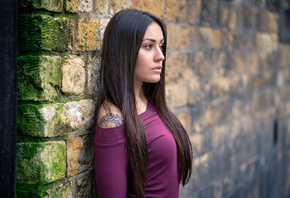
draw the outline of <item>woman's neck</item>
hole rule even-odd
[[[139,86],[135,85],[134,90],[135,88],[135,94],[136,106],[138,114],[140,114],[146,111],[147,105],[147,98],[145,97],[143,87],[141,83]]]

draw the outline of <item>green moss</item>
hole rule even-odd
[[[22,14],[24,15],[20,15],[18,27],[19,31],[19,39],[18,37],[19,49],[21,51],[27,51],[50,50],[64,51],[68,49],[68,46],[71,38],[72,28],[72,19],[65,17],[54,17],[46,15],[26,14]]]
[[[51,101],[55,101],[60,95],[59,87],[61,86],[61,58],[58,56],[39,56],[28,55],[24,56],[18,57],[18,99],[23,100],[28,100],[41,101],[46,100]]]
[[[30,9],[45,9],[51,11],[58,11],[58,12],[62,11],[63,4],[63,0],[19,0],[18,3],[20,7],[22,7]]]
[[[44,136],[43,133],[45,125],[45,124],[44,120],[39,111],[39,110],[42,106],[43,105],[27,104],[21,104],[23,105],[18,105],[17,110],[17,123],[18,131],[24,134],[30,135],[33,136]]]
[[[64,141],[55,141],[53,142],[32,142],[18,143],[17,146],[17,175],[16,173],[18,183],[36,184],[39,183],[49,183],[59,179],[64,178],[66,170],[66,149]]]

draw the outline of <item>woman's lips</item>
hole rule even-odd
[[[156,72],[161,72],[162,68],[162,66],[156,66],[158,67],[154,67],[152,70]]]

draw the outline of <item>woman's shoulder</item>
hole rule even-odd
[[[119,108],[112,104],[111,102],[105,101],[101,106],[99,110],[98,115],[97,122],[99,127],[104,128],[112,128],[117,127],[121,125],[123,125],[123,117],[121,112]]]

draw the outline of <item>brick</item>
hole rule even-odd
[[[39,183],[48,183],[65,177],[66,163],[65,161],[66,157],[65,141],[52,141],[50,142],[33,142],[17,143],[17,173],[16,175],[18,183],[26,183],[30,184]]]
[[[218,25],[224,27],[228,27],[228,25],[230,17],[230,8],[231,10],[230,4],[223,2],[219,2],[218,6],[217,15],[218,15],[217,19]]]
[[[91,189],[95,187],[95,186],[92,185],[92,174],[89,174],[84,177],[80,178],[76,181],[76,198],[91,197]]]
[[[134,5],[132,5],[132,1],[130,0],[112,0],[111,3],[111,8],[110,13],[114,14],[121,10],[128,8],[130,8]]]
[[[223,97],[230,94],[231,89],[232,91],[231,83],[231,79],[227,77],[213,77],[210,82],[211,96],[214,98]]]
[[[22,100],[45,101],[43,100],[51,101],[55,101],[59,96],[59,88],[61,84],[61,56],[42,56],[26,55],[18,57],[18,98]]]
[[[176,83],[178,84],[168,84],[166,88],[166,93],[167,91],[168,96],[170,96],[169,101],[169,106],[171,109],[179,107],[184,106],[187,104],[187,100],[188,92],[187,87],[180,83]]]
[[[85,135],[81,137],[72,137],[68,138],[67,143],[67,175],[70,177],[75,176],[87,170],[92,166],[93,158],[93,146],[89,136]]]
[[[278,23],[277,19],[276,14],[268,11],[262,10],[257,13],[257,22],[258,20],[257,27],[258,31],[261,32],[267,33],[276,32],[278,31]]]
[[[106,14],[108,12],[109,6],[109,1],[107,0],[96,0],[94,6],[94,12],[98,14]]]
[[[222,34],[221,43],[222,48],[227,48],[225,49],[232,50],[233,48],[233,36],[232,32],[225,30],[221,30],[221,36]]]
[[[88,129],[92,126],[94,110],[94,104],[93,100],[82,100],[69,102],[63,104],[59,103],[45,104],[24,104],[18,105],[17,114],[17,123],[19,131],[24,134],[36,137],[52,137],[62,135],[72,131],[79,130],[84,130]]]
[[[205,97],[207,92],[208,92],[209,88],[210,88],[208,83],[202,83],[201,84],[200,79],[196,78],[194,79],[189,81],[189,86],[188,99],[188,103],[192,105],[195,105],[202,101]]]
[[[104,33],[108,23],[109,23],[110,19],[104,18],[105,19],[100,19],[100,27],[99,25],[100,33],[100,42],[101,40],[100,45],[102,45],[104,36]]]
[[[234,49],[245,50],[250,50],[254,48],[255,48],[255,34],[248,33],[246,34],[243,32],[237,32],[233,33],[233,45]]]
[[[85,68],[85,63],[83,59],[83,57],[73,56],[69,56],[65,57],[64,62],[62,68],[63,77],[62,78],[62,92],[67,93],[65,94],[79,95],[84,93],[86,77]]]
[[[217,1],[202,1],[201,13],[200,18],[201,25],[206,26],[216,26],[217,22],[217,13],[218,5]]]
[[[257,48],[265,53],[269,54],[270,53],[278,49],[278,39],[277,34],[271,33],[273,34],[261,33],[257,33],[256,36],[257,40],[256,41]]]
[[[166,0],[165,8],[166,12],[165,20],[169,22],[186,22],[186,1],[184,0],[177,1],[173,0]]]
[[[239,6],[234,6],[236,7],[232,7],[232,10],[230,16],[229,24],[229,28],[232,30],[243,29],[244,27],[244,23],[243,8]]]
[[[189,110],[185,110],[187,111],[182,111],[177,113],[176,115],[179,120],[187,132],[188,133],[190,133],[191,129],[191,118]]]
[[[59,135],[65,132],[67,127],[62,125],[61,115],[63,112],[62,105],[58,104],[24,104],[18,105],[17,114],[17,124],[20,132],[27,135],[39,137],[51,137]]]
[[[197,134],[190,135],[190,139],[192,146],[193,151],[193,155],[196,156],[200,155],[203,151],[203,147],[204,149],[203,145],[204,137],[202,134],[198,133],[195,133]]]
[[[97,82],[99,78],[99,74],[98,71],[100,67],[101,61],[100,57],[98,56],[89,56],[88,64],[86,66],[86,74],[87,78],[86,79],[86,85],[85,83],[86,89],[86,93],[90,96],[96,97],[98,92],[98,89]]]
[[[252,31],[256,29],[256,9],[251,7],[245,7],[244,9],[243,7],[243,12],[244,20],[243,18],[244,27],[245,29],[252,30]]]
[[[20,16],[21,18],[18,25],[19,32],[18,41],[19,41],[18,46],[20,51],[31,51],[48,50],[52,50],[63,51],[68,50],[68,47],[70,44],[72,33],[72,29],[73,27],[71,18],[61,17],[55,17],[44,15],[39,15],[35,14],[31,15],[25,14]]]
[[[66,11],[70,12],[75,13],[78,11],[78,0],[65,0],[66,10]]]
[[[203,51],[199,51],[195,54],[194,61],[194,65],[196,66],[197,74],[201,76],[201,77],[205,77],[218,76],[223,74],[224,73],[224,69],[223,69],[226,63],[226,57],[224,52],[215,51],[211,51],[207,53],[201,52]]]
[[[198,24],[200,23],[200,19],[201,7],[202,1],[200,0],[192,0],[187,2],[187,9],[188,15],[187,19],[190,24]]]
[[[63,6],[63,0],[20,0],[19,2],[18,0],[18,5],[20,5],[22,7],[30,9],[44,9],[49,11],[58,12],[62,12]]]
[[[167,56],[166,71],[165,75],[166,77],[166,82],[175,82],[180,78],[181,74],[181,57],[180,53],[176,52],[171,52],[173,53],[168,53]]]
[[[278,47],[278,62],[277,66],[280,68],[285,68],[289,66],[290,64],[290,55],[289,57],[290,47],[287,45],[279,44]]]
[[[144,4],[144,6],[142,10],[147,11],[151,13],[160,18],[164,18],[164,13],[165,7],[164,9],[165,4],[165,0],[144,0],[143,6]],[[134,3],[136,2],[138,7],[139,4],[139,6],[142,5],[140,1],[137,3],[137,0],[135,0]]]
[[[222,35],[220,30],[213,29],[211,28],[210,28],[203,27],[199,28],[199,37],[201,44],[202,45],[208,47],[206,48],[219,49],[221,46],[221,41]]]
[[[98,19],[83,17],[81,17],[78,21],[78,27],[76,41],[76,50],[79,51],[93,51],[99,49],[100,49],[100,43],[99,45],[100,39],[98,33],[99,24],[99,20]]]
[[[65,197],[68,198],[72,198],[72,187],[70,182],[63,183],[55,182],[57,183],[41,184],[42,185],[37,184],[33,185],[29,184],[20,184],[18,183],[16,187],[16,196],[22,198],[30,197],[39,198],[45,197],[50,198],[61,198]]]
[[[75,12],[80,12],[87,13],[93,11],[93,0],[66,0],[66,11],[68,12],[77,13]]]

